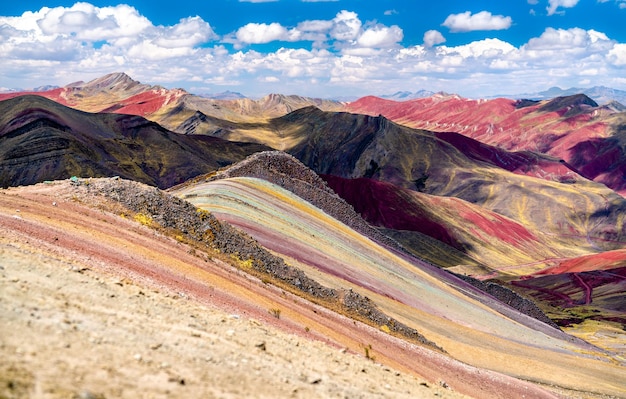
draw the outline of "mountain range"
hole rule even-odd
[[[603,86],[594,86],[589,88],[576,88],[562,89],[558,87],[552,87],[547,90],[534,93],[522,93],[514,95],[504,95],[492,96],[492,98],[505,97],[517,99],[548,100],[556,97],[570,96],[577,94],[585,94],[599,104],[605,104],[615,102],[622,104],[626,104],[626,91],[616,89]]]
[[[72,190],[95,190],[129,214],[211,257],[214,250],[222,254],[239,269],[302,298],[462,364],[513,378],[518,393],[530,388],[520,381],[531,381],[532,397],[571,396],[583,391],[588,397],[624,396],[626,307],[626,146],[626,112],[618,103],[601,104],[582,92],[546,98],[471,100],[444,93],[424,93],[419,99],[402,92],[403,101],[370,96],[349,103],[275,94],[257,100],[204,98],[180,90],[142,84],[120,73],[45,91],[0,93],[0,184],[7,188],[74,178],[73,185],[52,184],[57,195],[75,195]],[[506,397],[463,376],[398,358],[393,364],[425,377],[444,372],[459,392],[474,397]],[[285,309],[285,317],[297,324],[298,311]],[[127,181],[156,186],[157,195]],[[167,209],[174,207],[190,217],[181,218]],[[320,325],[320,335],[343,340],[327,331]]]

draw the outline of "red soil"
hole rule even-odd
[[[170,99],[171,95],[168,95],[169,92],[157,90],[153,90],[142,93],[129,97],[110,107],[101,111],[101,112],[105,112],[143,116],[147,116],[156,112],[166,105]]]
[[[582,256],[561,261],[558,265],[545,269],[535,274],[536,275],[548,275],[568,273],[584,272],[598,270],[609,270],[626,264],[626,250],[619,249],[621,250],[608,251],[596,254]]]

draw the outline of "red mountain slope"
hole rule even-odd
[[[621,145],[625,116],[608,106],[601,107],[583,94],[539,102],[503,99],[487,100],[471,100],[458,97],[437,95],[427,98],[398,102],[372,97],[364,97],[346,106],[349,112],[381,115],[405,125],[437,132],[455,132],[476,139],[483,143],[511,151],[530,151],[542,153],[564,161],[563,167],[550,168],[538,173],[539,177],[553,179],[568,179],[572,171],[578,172],[585,177],[605,184],[622,194],[626,193],[626,182],[621,178],[626,170],[626,153]],[[528,173],[516,169],[516,173]]]

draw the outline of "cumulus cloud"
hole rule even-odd
[[[155,30],[156,36],[154,43],[165,48],[192,48],[217,37],[208,23],[197,17],[182,19],[177,25],[170,27],[160,27]]]
[[[497,39],[483,39],[485,40],[475,41],[468,44],[452,47],[443,46],[439,48],[440,52],[450,55],[458,55],[465,59],[473,58],[486,60],[495,58],[504,59],[507,55],[516,51],[516,47],[507,42]]]
[[[148,19],[140,15],[136,9],[127,5],[119,5],[115,7],[107,7],[99,8],[87,3],[76,3],[71,8],[59,7],[48,9],[42,9],[37,19],[37,24],[42,34],[47,36],[62,35],[74,35],[77,39],[88,40],[106,40],[123,37],[137,36],[153,26]]]
[[[330,32],[331,38],[344,41],[356,39],[361,30],[362,22],[358,17],[357,13],[349,11],[341,10],[333,20],[333,26]]]
[[[282,40],[288,36],[288,30],[278,23],[264,24],[266,23],[250,23],[238,29],[236,33],[236,38],[241,42],[251,44],[256,44],[267,43],[278,40]]]
[[[403,33],[402,29],[395,25],[389,27],[378,25],[367,29],[357,38],[357,44],[363,47],[370,48],[387,48],[396,46],[398,42],[402,41],[403,37]]]
[[[626,65],[626,44],[615,44],[613,48],[608,52],[607,57],[610,63],[616,66],[622,66]]]
[[[329,20],[309,20],[301,22],[297,25],[297,29],[304,32],[328,32],[333,26],[333,21]]]
[[[481,30],[499,30],[508,29],[511,25],[512,21],[511,17],[499,15],[493,15],[487,11],[482,11],[472,15],[470,11],[458,14],[452,14],[448,16],[442,25],[449,28],[453,32],[465,32]]]
[[[429,48],[435,45],[440,44],[445,42],[446,40],[442,34],[439,31],[435,30],[430,30],[426,32],[425,32],[423,37],[424,45],[424,46]]]
[[[265,77],[261,77],[259,80],[263,82],[272,83],[277,83],[281,80],[280,79],[274,76],[267,76]]]
[[[312,41],[314,48],[322,48],[331,45],[345,53],[358,53],[371,54],[373,49],[385,49],[397,47],[404,37],[403,29],[396,25],[388,26],[380,24],[367,23],[365,26],[356,13],[342,9],[332,20],[307,20],[300,22],[293,28],[289,29],[278,23],[267,24],[263,23],[250,23],[238,29],[231,39],[227,37],[226,41],[232,42],[237,50],[251,44],[261,44],[276,41],[292,42],[299,41]]]
[[[571,8],[576,6],[579,0],[549,0],[549,4],[547,8],[546,8],[548,15],[552,15],[556,13],[557,13],[557,9],[560,7],[565,8]]]
[[[571,50],[581,51],[587,53],[594,51],[602,51],[612,47],[612,43],[605,34],[594,30],[585,30],[580,28],[562,29],[547,28],[538,38],[531,38],[525,46],[525,49],[529,51],[547,51],[552,52],[559,51],[559,52]]]
[[[36,13],[28,12],[19,17],[0,18],[0,25],[14,32],[3,43],[2,49],[4,56],[22,58],[27,51],[32,59],[68,58],[70,50],[74,57],[87,57],[93,55],[96,44],[102,52],[109,51],[112,58],[128,52],[131,57],[144,57],[148,59],[173,57],[191,54],[194,47],[217,37],[209,24],[198,17],[191,17],[180,20],[178,24],[166,27],[154,25],[134,8],[127,5],[100,8],[88,3],[77,3],[70,7],[43,8]]]

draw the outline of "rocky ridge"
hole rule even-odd
[[[77,189],[86,191],[92,195],[100,195],[118,202],[127,209],[138,214],[174,235],[181,234],[198,245],[206,246],[229,255],[250,266],[255,271],[283,283],[301,293],[330,305],[337,306],[349,315],[355,316],[376,326],[387,325],[391,332],[401,335],[414,341],[441,350],[436,344],[428,340],[418,332],[402,323],[387,316],[381,311],[366,297],[352,291],[337,290],[324,287],[298,269],[287,265],[280,257],[273,255],[248,235],[226,223],[222,223],[208,212],[199,210],[190,203],[159,190],[135,182],[118,179],[92,179],[86,182],[77,180],[75,185]]]

